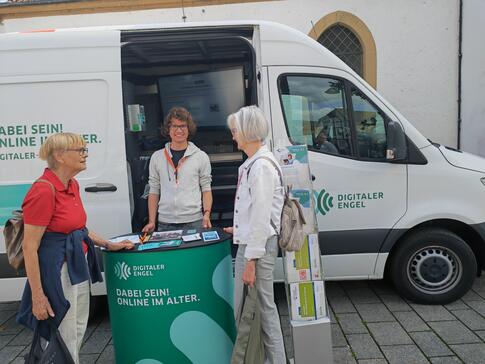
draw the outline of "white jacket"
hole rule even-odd
[[[212,178],[210,161],[208,155],[197,147],[193,143],[189,142],[183,158],[179,162],[179,166],[176,177],[174,170],[168,162],[163,149],[157,151],[152,155],[149,166],[149,184],[150,188],[149,193],[160,195],[158,210],[158,220],[165,223],[187,223],[202,219],[202,192],[210,191]],[[165,146],[171,157],[169,142]]]
[[[239,168],[238,185],[235,202],[233,231],[234,235],[233,240],[234,244],[246,244],[245,258],[249,259],[260,258],[265,255],[265,247],[267,239],[278,232],[271,225],[271,220],[274,224],[279,232],[280,228],[281,213],[284,200],[283,188],[281,185],[279,174],[275,168],[268,160],[262,159],[255,160],[263,155],[272,159],[279,168],[279,164],[267,147],[263,145],[252,157],[247,159]],[[252,163],[248,177],[247,169]]]

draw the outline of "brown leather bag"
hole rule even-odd
[[[24,268],[24,257],[22,248],[24,229],[23,215],[22,210],[16,210],[12,212],[12,217],[6,221],[3,232],[8,260],[10,265],[17,270]],[[47,183],[51,187],[55,201],[55,189],[51,182],[43,179],[38,179],[33,183],[40,182]]]

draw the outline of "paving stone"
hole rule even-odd
[[[385,359],[365,359],[361,360],[358,360],[358,364],[386,364],[389,362]]]
[[[407,332],[419,331],[423,331],[430,330],[429,326],[413,311],[405,311],[401,312],[394,312],[394,315],[404,328]]]
[[[96,330],[85,343],[80,350],[80,354],[97,354],[101,353],[110,340],[111,338],[111,331],[100,331]]]
[[[467,305],[473,309],[480,314],[480,315],[485,317],[485,300],[481,300],[483,301],[475,301],[467,302]]]
[[[444,305],[445,308],[450,311],[466,309],[470,308],[460,299],[457,300],[449,304]]]
[[[369,304],[356,304],[355,306],[358,312],[361,316],[364,322],[378,322],[395,321],[395,319],[387,309],[385,305],[381,303],[373,303]]]
[[[326,296],[329,297],[347,297],[347,295],[338,282],[326,282],[325,284],[325,288]]]
[[[443,340],[448,344],[460,344],[473,343],[480,342],[480,339],[470,330],[466,327],[459,321],[444,321],[442,322],[430,322],[429,324],[439,337]]]
[[[462,298],[463,301],[467,303],[473,301],[479,301],[483,300],[483,298],[475,292],[473,290],[469,290]]]
[[[354,357],[353,356],[351,351],[349,347],[340,347],[338,348],[334,348],[333,351],[334,360],[334,364],[353,364],[357,363]]]
[[[14,335],[0,335],[0,349],[4,347],[8,344],[9,344],[12,339],[16,336]]]
[[[331,307],[328,304],[328,307],[330,318],[331,323],[337,323],[337,320],[333,311]]]
[[[461,364],[463,362],[455,356],[450,356],[452,357],[440,357],[430,358],[431,363],[436,364],[457,364],[457,363]]]
[[[468,364],[483,364],[485,356],[485,343],[480,343],[478,344],[472,344],[452,345],[450,346],[453,351],[458,355],[461,360]]]
[[[26,347],[22,346],[8,346],[10,345],[6,346],[0,350],[0,363],[9,363],[15,359],[23,350]]]
[[[475,331],[475,335],[476,333],[484,342],[485,340],[485,331]]]
[[[380,298],[391,312],[408,311],[412,311],[412,308],[400,297],[396,295],[381,295]]]
[[[340,347],[347,346],[348,344],[342,331],[339,325],[337,324],[331,324],[332,345],[334,347]]]
[[[333,310],[335,314],[356,312],[356,310],[354,306],[348,297],[344,296],[338,296],[334,297],[328,297],[328,301]]]
[[[79,358],[80,360],[80,364],[95,364],[99,356],[99,354],[80,354]]]
[[[386,322],[382,323],[369,323],[367,326],[376,341],[380,345],[394,345],[411,344],[412,342],[411,338],[397,322]]]
[[[393,295],[397,296],[396,290],[394,288],[390,283],[385,280],[373,280],[375,281],[370,281],[369,280],[368,285],[378,296],[387,295]]]
[[[13,311],[17,312],[20,304],[20,301],[16,301],[12,302],[4,302],[0,303],[0,311]]]
[[[20,356],[18,356],[11,362],[9,363],[11,364],[25,364],[25,358]]]
[[[6,331],[6,328],[3,327],[13,318],[15,319],[15,317],[17,313],[17,311],[9,310],[5,311],[0,311],[0,334],[1,334]]]
[[[455,318],[447,309],[442,306],[436,305],[431,305],[411,304],[412,307],[424,321],[428,322],[431,321],[438,321],[455,320]]]
[[[384,353],[390,364],[424,364],[429,362],[424,355],[423,355],[416,345],[399,345],[397,346],[384,346],[381,348]]]
[[[99,364],[110,364],[115,363],[114,348],[112,345],[108,345],[104,351],[102,353],[96,363]]]
[[[485,318],[484,318],[475,311],[471,309],[467,309],[469,310],[458,310],[453,312],[454,315],[463,323],[469,328],[473,330],[485,330]]]
[[[340,324],[342,329],[345,334],[350,334],[367,333],[368,331],[361,320],[360,316],[356,313],[346,313],[342,314],[338,314],[337,319]]]
[[[478,278],[480,279],[475,279],[475,280],[472,287],[473,291],[474,291],[483,297],[485,297],[485,281],[482,277],[482,279]]]
[[[20,325],[16,322],[16,317],[15,313],[14,315],[1,325],[0,326],[0,335],[6,335],[17,334],[22,331],[25,327]]]
[[[356,359],[368,359],[385,358],[381,352],[372,337],[368,334],[353,334],[347,336],[350,345]]]
[[[354,304],[363,303],[380,303],[381,301],[377,295],[368,287],[362,287],[364,288],[354,289],[350,289],[346,290],[347,293],[351,300]]]
[[[33,339],[33,331],[29,329],[25,328],[8,344],[11,345],[23,345],[23,346],[31,344]]]
[[[427,357],[438,356],[445,356],[453,354],[449,349],[434,332],[429,331],[427,332],[418,332],[410,333],[410,335],[418,346],[424,353]]]

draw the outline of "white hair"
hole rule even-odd
[[[244,141],[264,141],[269,133],[269,128],[268,123],[264,116],[262,111],[256,105],[243,107],[238,111],[228,116],[227,121],[229,128],[234,128]]]

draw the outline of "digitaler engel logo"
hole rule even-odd
[[[120,279],[122,279],[127,280],[131,275],[131,268],[124,262],[117,262],[114,267],[114,271],[116,276]]]
[[[314,194],[316,201],[315,205],[316,209],[316,214],[320,213],[325,216],[330,210],[330,209],[334,207],[333,202],[333,196],[332,196],[324,189],[323,188],[320,192],[314,191]]]

